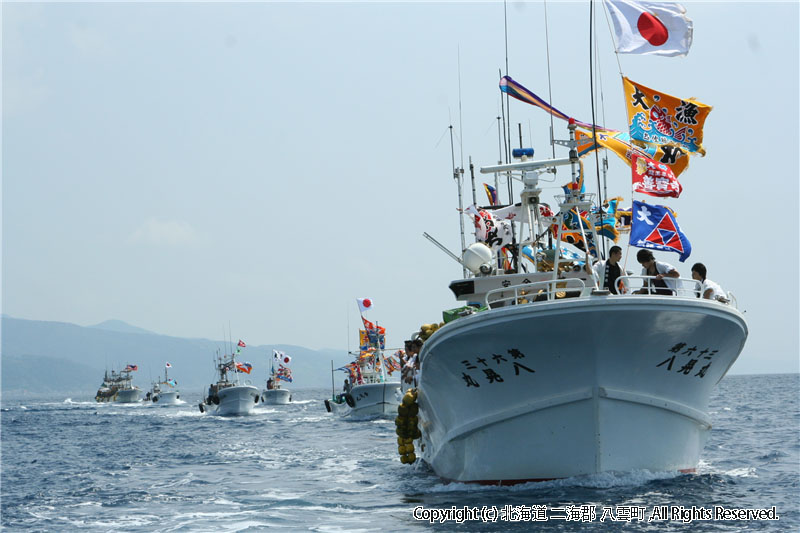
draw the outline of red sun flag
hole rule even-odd
[[[357,302],[359,307],[360,312],[362,313],[373,308],[373,301],[369,298],[357,298]]]
[[[685,16],[686,10],[682,5],[674,2],[657,2],[646,0],[603,0],[612,19],[617,42],[617,52],[622,53],[651,54],[669,56],[682,56],[687,54],[692,42],[693,22]]]
[[[654,16],[650,13],[642,13],[637,22],[637,28],[642,36],[653,46],[661,46],[668,40],[669,32],[665,26]]]
[[[246,347],[246,344],[241,340],[238,341],[238,346],[241,347]]]

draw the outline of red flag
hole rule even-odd
[[[658,197],[679,197],[682,191],[682,187],[671,169],[667,165],[632,152],[631,157],[631,162],[633,189],[636,192]]]
[[[385,334],[385,329],[386,328],[378,326],[376,329],[376,325],[370,321],[363,317],[362,316],[362,320],[366,329],[369,330],[377,330],[379,334]]]
[[[246,347],[246,344],[241,340],[238,341],[238,346],[241,347]]]

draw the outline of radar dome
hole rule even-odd
[[[491,265],[492,257],[492,252],[490,248],[484,244],[478,242],[471,245],[463,252],[463,263],[472,273],[478,275],[481,271],[481,266],[486,265]]]

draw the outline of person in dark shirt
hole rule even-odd
[[[625,293],[627,290],[623,280],[623,287],[619,287],[617,283],[618,278],[623,274],[619,263],[622,258],[622,249],[617,245],[610,247],[608,259],[603,261],[599,261],[592,267],[590,267],[590,258],[588,254],[585,266],[585,270],[589,273],[594,275],[598,283],[599,289],[607,289],[613,294]]]

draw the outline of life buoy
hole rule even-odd
[[[349,407],[354,408],[356,407],[356,403],[355,400],[350,393],[346,393],[343,395],[346,402]]]
[[[219,405],[220,401],[220,399],[218,395],[214,395],[211,399],[212,403],[216,404],[214,405]]]
[[[332,411],[331,404],[330,406],[330,401],[327,399],[324,400],[324,401],[327,412],[331,413]]]

